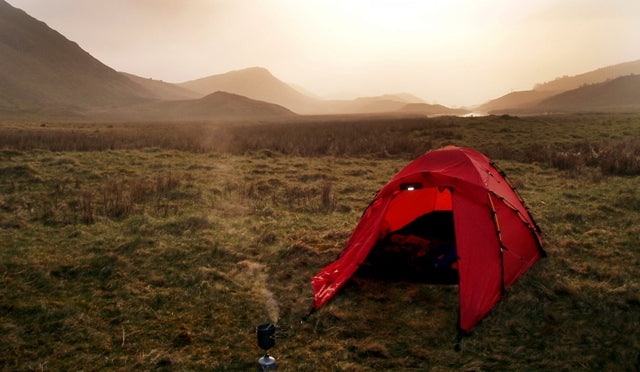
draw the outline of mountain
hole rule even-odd
[[[640,111],[640,75],[631,75],[621,77],[601,83],[593,84],[584,86],[555,95],[542,101],[530,109],[540,112],[568,112],[601,111]]]
[[[637,61],[628,62],[597,69],[589,72],[573,76],[566,76],[541,84],[537,84],[533,89],[537,91],[545,91],[560,92],[575,89],[585,85],[603,82],[612,79],[622,76],[631,75],[636,75],[640,74],[640,60],[635,60]]]
[[[291,111],[276,105],[222,92],[204,95],[176,85],[116,71],[100,62],[77,45],[46,25],[4,1],[0,0],[0,114],[3,120],[131,120],[135,121],[158,120],[169,121],[208,120],[248,118],[258,118],[294,115]]]
[[[322,98],[315,94],[316,93],[311,92],[305,88],[300,85],[293,83],[288,83],[288,85],[300,93],[306,96],[317,100],[321,100]]]
[[[271,103],[251,99],[244,96],[218,91],[197,100],[191,100],[175,102],[175,107],[182,107],[192,114],[199,115],[206,117],[231,117],[254,118],[260,118],[280,116],[294,116],[295,114],[287,108]],[[164,105],[173,103],[169,102]]]
[[[4,118],[27,118],[35,120],[43,118],[90,120],[96,118],[132,120],[213,120],[218,119],[272,117],[280,115],[307,114],[406,113],[461,115],[467,111],[426,104],[418,98],[405,93],[358,98],[353,100],[322,100],[304,93],[304,88],[295,88],[279,80],[264,68],[254,67],[186,82],[177,85],[116,71],[93,57],[77,45],[46,25],[4,1],[0,0],[0,115]],[[564,77],[535,86],[533,90],[511,93],[480,106],[475,110],[493,113],[530,113],[596,110],[638,110],[638,76],[640,69],[640,60],[607,67],[571,77]]]
[[[351,100],[332,100],[322,101],[324,104],[325,113],[334,114],[352,114],[375,113],[386,113],[395,112],[401,109],[409,103],[425,103],[421,99],[410,94],[403,93],[397,94],[390,94],[368,97],[361,97]]]
[[[161,80],[156,80],[149,78],[145,78],[123,72],[118,73],[122,75],[145,89],[148,95],[156,99],[171,100],[198,99],[203,95],[198,93],[176,85],[177,84],[168,83]]]
[[[430,116],[453,115],[459,116],[464,115],[471,113],[469,110],[463,109],[455,109],[451,108],[441,105],[437,104],[417,103],[410,103],[405,105],[397,111],[402,113],[421,114]]]
[[[640,74],[640,60],[618,64],[602,68],[596,70],[573,76],[565,76],[546,83],[538,84],[532,90],[512,92],[496,99],[490,101],[475,108],[476,111],[490,113],[503,113],[520,111],[524,112],[526,111],[530,112],[542,109],[542,102],[564,92],[580,88],[590,84],[601,83],[627,75],[636,74]],[[578,106],[573,105],[574,108]]]
[[[482,105],[481,105],[474,109],[479,112],[492,113],[504,112],[520,108],[533,106],[545,99],[552,96],[557,92],[549,91],[544,91],[528,90],[526,91],[519,91],[513,92],[492,100]]]
[[[395,94],[388,94],[381,96],[379,97],[381,97],[392,100],[405,102],[408,103],[425,103],[423,100],[411,94],[407,93],[399,93]]]
[[[214,75],[199,79],[177,84],[182,87],[199,93],[205,95],[218,91],[223,91],[240,95],[257,100],[274,103],[288,108],[293,111],[300,114],[319,113],[324,110],[322,101],[309,97],[273,76],[267,69],[260,67],[254,67],[245,69],[233,71],[222,74]]]
[[[199,99],[191,100],[178,100],[152,101],[130,106],[125,106],[103,110],[95,110],[91,116],[107,121],[144,121],[148,120],[161,121],[184,121],[195,120],[200,121],[221,120],[256,119],[268,119],[278,117],[286,117],[295,116],[296,114],[281,106],[274,104],[255,100],[239,95],[218,91]]]
[[[367,97],[361,97],[351,100],[340,100],[326,101],[326,108],[330,113],[343,114],[377,113],[393,112],[398,110],[408,103],[402,99],[396,96],[386,95],[381,96]]]
[[[78,107],[88,107],[122,105],[141,102],[150,97],[150,93],[140,86],[99,61],[83,50],[76,44],[24,12],[0,0],[0,77],[0,108],[6,109],[23,110],[41,109],[45,107],[67,107],[72,110]]]
[[[373,97],[362,97],[351,100],[323,100],[308,92],[303,88],[286,84],[271,74],[267,69],[260,67],[252,67],[211,76],[177,84],[182,87],[203,94],[219,90],[241,95],[258,100],[274,103],[286,107],[299,114],[345,114],[368,113],[380,113],[396,111],[408,103],[422,103],[421,99],[406,93],[384,95]]]
[[[172,84],[116,71],[97,60],[75,43],[24,12],[0,0],[0,89],[0,111],[4,116],[37,118],[42,117],[90,119],[97,115],[101,117],[110,116],[105,112],[113,110],[113,117],[126,117],[144,121],[147,115],[156,119],[163,110],[172,117],[171,112],[180,112],[181,120],[190,120],[189,109],[194,110],[192,117],[214,119],[211,115],[246,115],[253,116],[278,112],[289,115],[288,111],[266,109],[265,102],[276,104],[298,113],[307,114],[373,113],[396,111],[408,103],[420,103],[420,99],[407,94],[388,95],[340,101],[323,100],[302,93],[303,88],[295,88],[277,79],[267,69],[255,67],[207,77],[179,84]],[[217,101],[207,104],[199,98],[213,99],[209,95],[220,90],[252,99],[242,102],[243,108],[239,110],[239,97],[228,98],[225,104],[220,101],[221,95],[217,95]],[[245,107],[252,104],[258,105],[252,109]],[[167,100],[182,101],[166,104]],[[189,98],[197,101],[188,103]],[[217,105],[223,105],[216,109],[212,108]]]

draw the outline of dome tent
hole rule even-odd
[[[448,214],[452,233],[449,241],[443,242],[441,236],[427,236],[413,230],[418,236],[405,236],[403,241],[412,240],[413,244],[396,243],[389,256],[411,249],[404,263],[416,265],[422,259],[431,257],[427,264],[421,267],[423,272],[434,273],[455,271],[459,289],[459,328],[467,332],[485,316],[499,299],[505,289],[545,254],[542,248],[541,233],[520,197],[504,176],[485,155],[471,149],[449,146],[427,153],[411,162],[387,183],[377,194],[363,215],[338,259],[318,272],[312,280],[314,296],[313,310],[317,310],[333,297],[336,293],[361,266],[367,266],[373,255],[382,251],[381,243],[425,217],[437,216],[426,220],[434,222],[439,214]],[[437,259],[451,256],[452,251],[454,258],[443,269]],[[438,258],[429,254],[444,246],[449,247],[447,252],[440,251]],[[373,270],[384,270],[385,263],[391,261],[383,259]],[[440,226],[430,231],[448,230]],[[438,241],[439,247],[432,245]]]

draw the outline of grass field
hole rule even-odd
[[[377,370],[579,370],[640,370],[640,116],[620,113],[540,117],[421,118],[372,116],[310,117],[283,122],[209,124],[205,123],[39,124],[6,123],[0,126],[0,351],[0,370],[198,370],[237,371],[254,370],[262,352],[256,344],[255,327],[264,322],[277,322],[286,337],[278,338],[272,351],[280,370],[372,371]],[[354,278],[328,304],[300,324],[312,304],[310,278],[337,257],[374,193],[415,156],[448,144],[472,147],[490,156],[514,182],[542,230],[547,256],[519,279],[455,352],[458,287]]]

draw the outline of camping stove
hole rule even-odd
[[[264,356],[258,360],[258,372],[267,371],[272,371],[276,370],[276,363],[275,358],[271,357],[268,353],[268,349],[272,348],[275,344],[275,325],[272,323],[266,323],[258,326],[256,332],[257,330],[257,336],[258,344],[265,352]]]

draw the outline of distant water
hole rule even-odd
[[[472,112],[461,116],[464,117],[478,117],[487,116],[490,114],[478,112]]]

